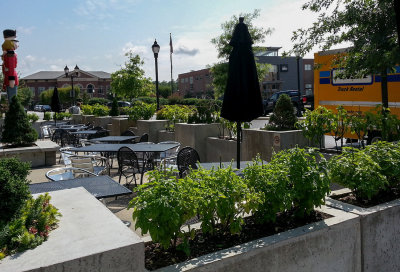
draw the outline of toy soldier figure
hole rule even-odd
[[[3,31],[3,35],[5,40],[2,46],[3,53],[2,56],[3,63],[2,68],[4,79],[3,85],[3,89],[7,92],[9,104],[13,96],[17,94],[18,78],[16,69],[17,65],[17,55],[15,51],[18,47],[18,40],[16,40],[16,30],[7,29]]]

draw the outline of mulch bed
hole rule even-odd
[[[377,205],[395,200],[400,198],[400,188],[392,188],[389,190],[380,192],[379,194],[370,200],[363,200],[357,199],[355,195],[353,193],[349,193],[337,195],[329,196],[333,199],[341,201],[345,203],[364,208],[369,208]]]
[[[288,212],[279,214],[276,223],[260,224],[256,223],[253,217],[249,217],[245,218],[245,223],[240,234],[234,235],[218,230],[215,235],[204,234],[199,230],[198,230],[194,239],[190,243],[190,256],[188,256],[182,251],[171,248],[167,250],[162,249],[158,243],[149,242],[145,244],[145,267],[149,270],[154,270],[158,268],[179,263],[210,253],[238,245],[244,243],[299,227],[326,219],[332,216],[319,212],[314,212],[307,217],[302,219],[296,218],[292,212]],[[183,241],[178,241],[178,244]]]

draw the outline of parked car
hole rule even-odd
[[[117,104],[118,102],[118,107],[130,107],[131,105],[131,103],[126,101],[118,101]],[[107,103],[107,105],[110,109],[112,106],[112,102],[108,102],[110,103]]]
[[[312,94],[308,95],[304,95],[302,98],[304,107],[307,109],[312,110],[310,111],[314,110],[314,95]]]
[[[44,112],[51,111],[51,109],[50,105],[35,105],[34,110],[35,111]]]
[[[304,110],[304,107],[302,97],[300,92],[296,90],[288,90],[286,91],[280,91],[275,93],[269,98],[263,101],[264,107],[264,115],[266,115],[273,111],[277,101],[279,99],[280,95],[285,94],[289,96],[290,97],[293,104],[293,108],[294,112],[299,117]]]

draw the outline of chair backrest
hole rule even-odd
[[[184,177],[183,176],[187,170],[188,171],[191,167],[193,169],[197,169],[197,162],[200,162],[200,158],[198,152],[194,149],[191,147],[184,147],[178,152],[177,157],[177,164],[180,177]]]
[[[88,139],[94,139],[102,137],[104,137],[108,136],[108,131],[104,130],[98,130],[96,133],[89,136]]]
[[[134,132],[130,130],[127,130],[123,132],[122,131],[121,136],[135,136]]]
[[[63,168],[56,168],[49,171],[45,174],[46,178],[52,181],[56,181],[67,180],[81,177],[90,176],[97,176],[97,175],[84,169],[70,167],[67,167]]]
[[[106,130],[102,127],[98,126],[94,127],[93,126],[92,130],[98,130],[96,131]]]
[[[177,156],[178,151],[180,147],[180,143],[175,141],[162,141],[164,142],[159,142],[159,144],[178,144],[178,146],[176,148],[168,150],[165,152],[160,153],[160,157],[161,159],[168,158],[172,157]]]
[[[61,157],[63,160],[65,166],[71,166],[71,162],[70,157],[75,155],[75,153],[70,151],[71,147],[64,147],[59,149]]]
[[[92,158],[88,157],[80,156],[71,156],[70,158],[71,162],[71,166],[74,168],[79,168],[84,169],[92,173],[94,173],[94,167]]]
[[[145,133],[140,137],[139,142],[148,142],[148,138],[149,138],[147,133]]]
[[[131,149],[128,147],[123,146],[123,147],[120,148],[117,153],[117,157],[118,165],[119,169],[121,169],[125,166],[131,167],[134,168],[139,169],[138,159],[136,153]]]
[[[43,139],[52,137],[51,136],[51,132],[50,134],[49,126],[42,126],[41,129],[41,138]]]

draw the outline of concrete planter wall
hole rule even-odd
[[[165,130],[165,125],[166,127],[167,121],[165,120],[137,120],[137,125],[135,130],[134,131],[136,135],[140,136],[146,133],[149,135],[149,141],[157,143],[161,141],[159,138],[159,131],[161,130]]]
[[[79,114],[72,114],[71,121],[72,124],[82,124],[83,122],[83,115]]]
[[[0,158],[15,157],[19,158],[22,162],[31,162],[31,167],[48,166],[55,165],[57,162],[56,157],[56,153],[60,147],[55,143],[49,140],[39,140],[35,142],[36,146],[14,148],[0,149]]]
[[[228,162],[232,160],[236,161],[237,155],[237,141],[224,139],[221,139],[217,137],[208,137],[207,140],[207,145],[206,149],[207,153],[206,160],[208,162],[217,162],[221,161],[224,162]],[[243,149],[241,145],[241,154],[243,154]]]
[[[199,154],[201,162],[206,162],[207,158],[206,150],[207,146],[207,137],[217,137],[219,134],[219,129],[218,124],[193,124],[179,123],[175,125],[175,140],[181,143],[181,147],[190,146],[194,148]]]
[[[257,129],[243,129],[243,138],[242,145],[243,151],[242,160],[251,160],[256,157],[257,154],[259,154],[263,160],[270,161],[272,156],[273,152],[278,152],[281,150],[293,148],[297,145],[300,147],[305,147],[309,145],[307,139],[303,135],[301,130],[283,131],[269,131]]]
[[[144,245],[142,240],[126,226],[100,202],[83,188],[73,189],[51,192],[51,203],[57,207],[61,213],[59,227],[51,232],[47,241],[33,250],[29,250],[3,259],[0,263],[0,271],[5,272],[29,271],[33,272],[52,271],[144,271]]]
[[[109,116],[103,116],[99,117],[95,117],[94,120],[93,125],[95,126],[99,126],[105,128],[107,128],[107,125],[111,123],[111,117]]]
[[[85,124],[89,123],[94,124],[95,118],[95,116],[93,115],[82,115],[82,120],[81,124]]]
[[[159,132],[158,130],[158,140],[159,142],[168,141],[175,141],[175,133],[174,131],[172,132],[164,130],[160,130]]]
[[[127,119],[129,118],[119,117],[113,117],[112,119],[111,117],[111,122],[112,126],[107,126],[110,130],[110,135],[113,136],[120,136],[122,132],[126,131],[128,129],[136,124],[136,121],[132,120]]]
[[[341,202],[327,197],[326,205],[360,216],[361,232],[362,271],[368,272],[379,271],[400,271],[400,221],[400,199],[396,200],[369,208],[363,208]],[[340,194],[345,193],[347,189],[332,192],[335,194]]]
[[[357,216],[334,209],[322,207],[323,212],[335,216],[320,222],[311,224],[278,234],[210,254],[182,263],[157,270],[158,271],[211,271],[215,272],[224,271],[236,272],[249,271],[274,271],[297,272],[314,272],[327,271],[356,272],[361,271],[360,240],[360,224]],[[376,270],[379,271],[389,271],[387,270]]]

